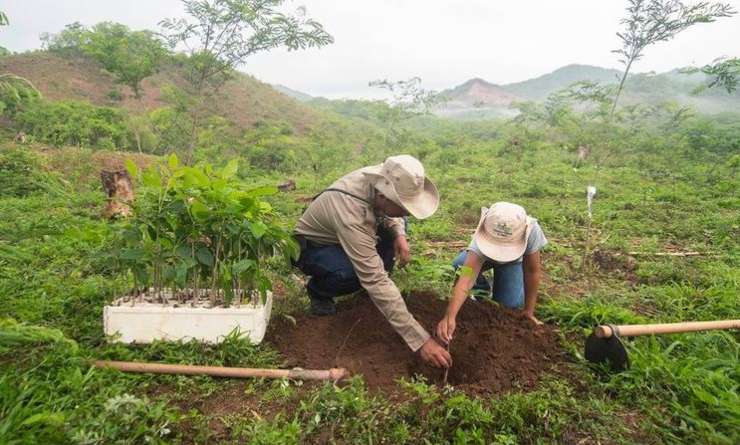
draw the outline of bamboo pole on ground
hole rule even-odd
[[[608,338],[615,334],[620,337],[630,337],[634,336],[691,332],[708,330],[731,329],[740,329],[740,320],[720,320],[718,321],[686,322],[658,324],[630,325],[611,326],[609,325],[601,325],[596,328],[594,332],[597,338]]]
[[[298,380],[325,380],[338,381],[348,377],[350,373],[344,368],[332,368],[328,370],[307,370],[296,368],[288,370],[280,369],[242,368],[231,367],[203,366],[149,363],[113,361],[98,360],[93,363],[96,368],[107,368],[119,370],[125,372],[192,375],[204,375],[221,377],[242,378],[260,377],[265,378],[286,378]]]

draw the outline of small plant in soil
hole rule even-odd
[[[140,173],[132,163],[126,165],[130,172],[140,183],[133,216],[121,230],[122,246],[118,253],[119,260],[133,275],[134,289],[130,296],[135,300],[175,304],[205,304],[212,307],[246,303],[255,303],[271,289],[271,282],[266,274],[264,262],[270,257],[281,256],[287,259],[294,258],[298,252],[297,245],[270,205],[261,198],[278,191],[271,187],[248,189],[237,179],[238,161],[233,160],[219,170],[209,165],[183,166],[173,153],[165,163],[155,165]]]

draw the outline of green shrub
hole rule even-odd
[[[27,133],[34,136],[37,141],[44,142],[57,146],[68,145],[110,149],[128,149],[133,147],[133,138],[131,132],[126,123],[126,117],[123,111],[107,107],[99,107],[86,102],[67,100],[55,102],[44,101],[33,104],[17,115],[17,121],[21,129]]]
[[[141,175],[142,183],[133,218],[121,234],[126,246],[118,256],[133,273],[137,287],[161,289],[167,288],[183,292],[187,289],[209,289],[210,301],[230,303],[233,297],[251,299],[251,291],[258,290],[263,296],[271,287],[263,262],[269,257],[282,253],[288,259],[297,255],[297,245],[274,213],[271,206],[260,198],[278,191],[272,186],[248,190],[236,178],[238,163],[234,159],[222,169],[216,171],[208,164],[196,167],[182,167],[174,154],[169,157],[167,165],[152,166]],[[134,165],[130,163],[129,167],[137,177]]]
[[[40,161],[37,156],[22,148],[17,148],[13,149],[5,149],[0,152],[0,197],[4,197],[13,196],[18,197],[27,196],[48,188],[47,182],[52,179],[47,174],[42,171]]]
[[[11,74],[2,74],[0,77],[0,115],[4,115],[12,117],[20,110],[28,105],[33,103],[41,98],[41,94],[29,80],[22,77]]]

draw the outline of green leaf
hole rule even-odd
[[[253,189],[249,190],[246,193],[247,196],[254,198],[262,196],[266,196],[273,195],[278,193],[277,187],[271,186],[264,186]]]
[[[204,172],[197,168],[187,168],[183,178],[190,184],[196,184],[199,186],[204,187],[209,184],[209,178]]]
[[[698,399],[705,403],[709,405],[715,405],[717,402],[717,398],[705,390],[697,386],[692,386],[693,393]]]
[[[138,261],[145,257],[146,253],[143,249],[139,249],[133,248],[135,249],[126,249],[122,250],[119,256],[121,259],[128,260]]]
[[[196,256],[199,262],[204,265],[211,267],[214,265],[214,257],[210,249],[206,247],[200,247],[196,252]]]
[[[201,202],[197,200],[193,200],[193,201],[190,205],[190,210],[193,216],[198,219],[206,219],[209,215],[210,211],[208,207],[207,207]]]
[[[132,271],[137,285],[149,285],[149,275],[146,268],[146,265],[138,265],[132,268]]]
[[[122,237],[127,241],[134,243],[140,241],[142,237],[141,231],[136,227],[129,227],[123,231]]]
[[[168,158],[168,165],[171,170],[176,170],[179,164],[179,160],[176,154],[172,153]]]
[[[238,159],[231,159],[223,169],[220,176],[224,179],[228,179],[234,177],[238,170],[239,165],[238,164]]]
[[[176,255],[182,259],[189,258],[192,256],[192,250],[190,246],[186,245],[180,245],[175,249]]]
[[[175,268],[175,280],[179,286],[185,286],[187,279],[187,272],[189,268],[188,264],[185,262],[180,262]]]
[[[125,167],[127,171],[128,171],[132,178],[136,179],[138,176],[138,169],[135,163],[130,159],[126,159],[125,162]]]
[[[257,221],[250,224],[250,229],[255,238],[260,239],[267,231],[268,227],[264,223],[260,221]]]
[[[24,420],[21,424],[21,426],[29,426],[41,423],[46,424],[52,426],[59,426],[63,425],[64,421],[64,415],[57,413],[46,412],[43,412],[32,415]]]
[[[233,264],[232,269],[234,274],[240,274],[245,271],[255,266],[256,266],[256,261],[249,259],[245,259],[237,262]]]
[[[143,184],[147,187],[156,188],[161,187],[161,177],[158,171],[154,167],[150,167],[143,172],[142,179]]]

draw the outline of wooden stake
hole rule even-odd
[[[448,378],[449,368],[445,368],[445,370],[443,376],[443,383],[442,385],[443,387],[447,385]],[[450,346],[449,341],[446,346],[446,349],[449,353],[449,348]]]

